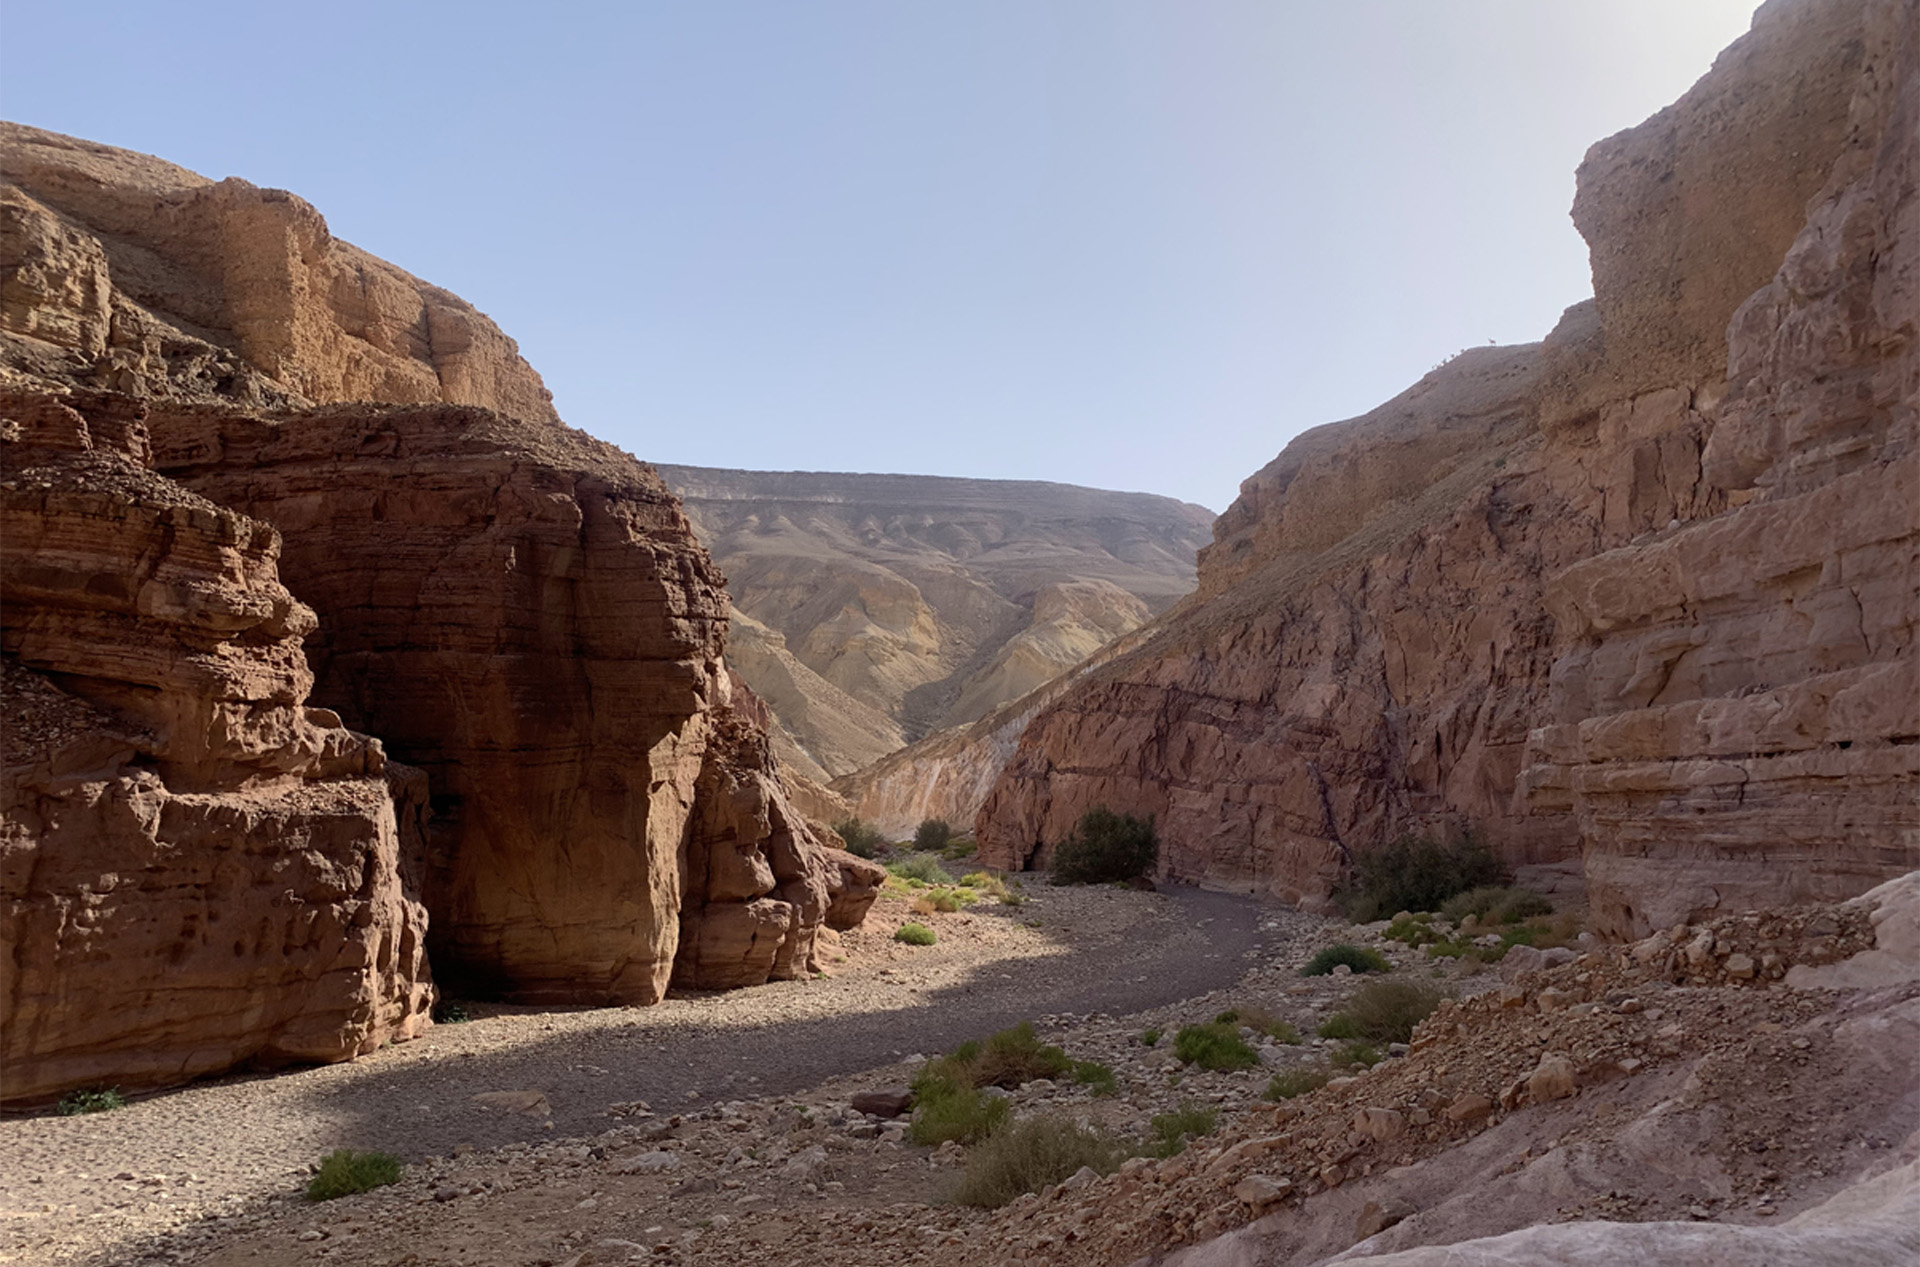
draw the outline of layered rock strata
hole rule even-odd
[[[1372,415],[1306,434],[1246,484],[1202,559],[1198,598],[1161,622],[1141,649],[1094,673],[1032,722],[978,819],[983,856],[1001,865],[1031,865],[1094,803],[1158,817],[1170,876],[1318,901],[1357,853],[1405,831],[1478,829],[1514,864],[1583,856],[1601,930],[1628,935],[1728,906],[1845,896],[1916,863],[1916,761],[1916,339],[1916,10],[1896,0],[1774,0],[1686,97],[1642,126],[1595,146],[1582,168],[1574,216],[1594,251],[1596,300],[1573,308],[1543,346],[1467,353]]]
[[[341,1060],[418,1032],[433,1000],[424,954],[425,913],[402,884],[402,838],[417,846],[422,789],[418,773],[387,763],[380,743],[344,729],[334,713],[306,705],[312,679],[300,647],[315,618],[278,579],[279,534],[269,525],[213,504],[147,469],[138,410],[101,408],[94,423],[47,397],[0,396],[0,599],[4,600],[6,756],[0,783],[0,958],[7,962],[0,1036],[6,1102],[35,1102],[74,1086],[113,1083],[129,1089],[173,1082],[238,1064]]]
[[[738,664],[743,676],[773,707],[803,759],[785,758],[839,778],[937,728],[968,724],[1074,666],[1102,644],[1133,629],[1192,590],[1195,549],[1204,541],[1208,512],[1167,498],[1034,482],[814,472],[752,472],[663,465],[661,470],[727,575],[734,602],[755,621]]]
[[[529,420],[557,422],[548,390],[508,336],[464,300],[332,236],[321,213],[296,195],[231,178],[217,182],[156,158],[10,123],[0,123],[0,341],[8,366],[41,383],[106,388],[141,397],[228,400],[254,406],[363,400],[480,405]]]
[[[684,912],[719,926],[709,906],[743,900],[733,879],[707,893],[698,861],[725,839],[744,850],[765,847],[785,896],[758,893],[759,939],[788,947],[776,962],[757,951],[728,970],[706,936],[693,937],[682,982],[733,985],[802,969],[826,899],[817,842],[776,785],[770,754],[738,738],[718,743],[731,692],[721,658],[728,609],[721,581],[670,494],[648,467],[580,433],[472,409],[340,406],[271,420],[214,408],[156,409],[151,420],[158,467],[199,492],[279,524],[286,537],[282,573],[324,616],[310,647],[321,699],[426,770],[433,789],[432,851],[423,880],[438,973],[459,985],[532,1001],[656,1002],[674,975]]]

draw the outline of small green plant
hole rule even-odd
[[[957,891],[945,888],[937,888],[922,892],[913,902],[913,909],[916,913],[927,915],[938,913],[953,913],[958,911],[964,902]]]
[[[921,821],[915,831],[913,841],[915,850],[931,853],[944,849],[952,839],[953,833],[950,825],[945,819],[929,818]]]
[[[71,1091],[61,1098],[55,1108],[60,1116],[75,1116],[115,1110],[125,1107],[126,1101],[117,1087],[110,1087]]]
[[[887,864],[888,871],[897,878],[908,881],[917,881],[927,885],[950,886],[954,884],[953,878],[940,864],[939,860],[932,854],[914,853],[896,862]]]
[[[1217,1023],[1183,1026],[1175,1036],[1175,1053],[1184,1064],[1197,1064],[1203,1069],[1222,1071],[1249,1068],[1259,1064],[1259,1056],[1240,1037],[1235,1026]]]
[[[848,851],[862,858],[873,859],[887,842],[883,834],[876,828],[853,816],[832,825],[833,829],[842,839]]]
[[[1275,1102],[1293,1098],[1324,1086],[1330,1079],[1329,1073],[1319,1068],[1293,1068],[1278,1072],[1270,1080],[1263,1094],[1264,1099]]]
[[[971,1061],[971,1076],[975,1086],[994,1085],[1011,1089],[1038,1078],[1055,1078],[1067,1071],[1071,1063],[1062,1049],[1039,1041],[1030,1022],[1023,1022],[993,1034],[981,1043],[977,1056]]]
[[[1004,880],[990,872],[984,871],[971,872],[960,879],[960,885],[977,893],[996,898],[1005,903],[1011,891]]]
[[[1300,971],[1303,976],[1330,975],[1335,967],[1344,964],[1357,973],[1390,971],[1391,965],[1378,951],[1348,944],[1337,944],[1320,950]]]
[[[1043,1115],[1017,1122],[994,1133],[968,1155],[965,1169],[950,1195],[958,1204],[997,1209],[1023,1194],[1038,1192],[1090,1166],[1101,1174],[1111,1173],[1126,1156],[1126,1149],[1111,1136],[1057,1115]]]
[[[1330,1059],[1333,1066],[1338,1069],[1365,1069],[1379,1063],[1384,1057],[1373,1045],[1363,1040],[1356,1040],[1346,1044],[1335,1052]]]
[[[1407,835],[1355,858],[1352,877],[1335,896],[1348,918],[1360,923],[1369,922],[1396,911],[1433,911],[1454,895],[1482,886],[1498,884],[1503,877],[1499,863],[1490,849],[1470,833],[1464,833],[1447,842],[1428,836]]]
[[[1150,1120],[1150,1133],[1142,1148],[1143,1155],[1162,1159],[1174,1156],[1183,1151],[1189,1140],[1204,1137],[1216,1129],[1218,1118],[1217,1110],[1188,1102],[1175,1111],[1155,1115]]]
[[[916,1143],[937,1144],[953,1139],[967,1144],[986,1137],[1003,1123],[1011,1110],[1005,1098],[982,1093],[989,1086],[1012,1089],[1034,1079],[1057,1077],[1073,1066],[1061,1048],[1040,1043],[1030,1022],[1024,1022],[984,1038],[961,1043],[949,1054],[927,1063],[912,1081],[917,1103],[909,1133]]]
[[[1143,1031],[1140,1036],[1140,1040],[1143,1045],[1150,1048],[1155,1047],[1162,1036],[1162,1031],[1157,1028],[1150,1028]]]
[[[1431,913],[1418,913],[1396,919],[1384,933],[1385,937],[1416,948],[1443,940],[1443,935],[1433,928],[1433,917]]]
[[[908,922],[902,924],[894,933],[894,941],[916,946],[931,946],[937,943],[937,935],[932,929],[916,922]]]
[[[1101,1063],[1090,1061],[1074,1061],[1070,1071],[1071,1079],[1077,1084],[1089,1087],[1096,1096],[1104,1097],[1116,1095],[1118,1091],[1117,1077],[1111,1068]]]
[[[436,1001],[432,1013],[433,1020],[439,1024],[460,1024],[470,1022],[473,1017],[463,1001],[455,998],[442,997]]]
[[[1144,820],[1098,807],[1084,813],[1066,839],[1055,847],[1053,861],[1054,884],[1093,884],[1136,879],[1150,874],[1157,860],[1158,848],[1152,818]]]
[[[1256,1006],[1244,1006],[1222,1012],[1216,1018],[1216,1023],[1237,1025],[1285,1044],[1297,1044],[1302,1041],[1298,1030],[1291,1024]]]
[[[953,838],[940,852],[942,859],[953,862],[959,862],[968,859],[976,853],[978,848],[977,842],[966,836]]]
[[[1336,1012],[1320,1025],[1316,1031],[1319,1037],[1332,1040],[1356,1039],[1361,1036],[1357,1020],[1346,1012]]]
[[[314,1202],[329,1200],[397,1182],[401,1176],[402,1164],[398,1158],[379,1152],[358,1153],[340,1148],[327,1156],[305,1190],[306,1199]]]
[[[1376,1043],[1405,1043],[1410,1041],[1414,1028],[1437,1008],[1444,995],[1430,986],[1410,981],[1383,980],[1368,983],[1355,992],[1341,1012],[1337,1013],[1321,1030],[1322,1037],[1332,1038],[1363,1038]],[[1336,1021],[1345,1022],[1343,1032],[1328,1032]]]
[[[1552,902],[1542,895],[1525,889],[1506,887],[1477,887],[1450,897],[1439,908],[1442,917],[1457,925],[1472,913],[1483,926],[1512,925],[1533,917],[1552,914]]]

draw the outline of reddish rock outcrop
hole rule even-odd
[[[1003,866],[1036,862],[1092,804],[1157,815],[1168,875],[1311,900],[1324,895],[1352,854],[1407,830],[1475,826],[1515,865],[1584,855],[1602,930],[1628,934],[1732,904],[1844,896],[1916,865],[1916,588],[1916,232],[1915,8],[1892,0],[1774,0],[1686,97],[1642,126],[1595,146],[1582,168],[1575,217],[1595,253],[1596,301],[1573,308],[1543,346],[1467,353],[1372,415],[1306,434],[1244,487],[1202,559],[1199,595],[1160,623],[1141,648],[1095,673],[1033,721],[977,820],[983,858]]]
[[[311,677],[300,646],[315,617],[280,584],[275,568],[281,540],[272,527],[211,503],[146,469],[138,408],[100,408],[95,423],[48,397],[0,396],[5,474],[0,479],[0,598],[4,599],[6,758],[0,781],[0,958],[7,963],[0,1036],[7,1102],[30,1102],[94,1082],[136,1087],[174,1082],[239,1063],[341,1060],[418,1031],[432,1003],[423,950],[424,910],[403,891],[402,828],[418,829],[419,774],[387,763],[378,742],[345,730],[330,711],[306,706]]]
[[[705,915],[711,905],[746,901],[735,875],[699,861],[723,845],[761,856],[778,880],[753,894],[755,951],[720,969],[737,937],[695,936],[682,983],[741,984],[802,968],[825,906],[824,873],[812,835],[786,802],[769,752],[743,737],[752,727],[725,719],[730,687],[720,659],[728,612],[721,580],[657,475],[615,448],[563,427],[521,422],[476,409],[339,406],[269,420],[211,407],[156,408],[151,421],[158,467],[199,492],[279,525],[286,537],[281,573],[324,617],[309,645],[320,699],[427,771],[434,793],[433,846],[423,880],[437,974],[455,984],[533,1001],[656,1002],[674,975],[683,911],[716,928],[748,917],[737,910]]]
[[[177,399],[220,398],[254,406],[363,400],[481,405],[521,418],[557,423],[549,392],[509,338],[467,302],[333,237],[319,212],[297,196],[235,179],[215,181],[156,158],[19,125],[0,122],[0,342],[8,366],[41,383],[107,388],[138,396]]]

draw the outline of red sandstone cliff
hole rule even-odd
[[[1594,252],[1596,301],[1574,308],[1543,346],[1467,353],[1369,416],[1308,433],[1246,484],[1203,557],[1198,596],[1160,622],[1141,649],[1101,669],[1033,721],[977,819],[984,859],[1004,866],[1033,863],[1094,803],[1158,816],[1168,876],[1310,900],[1325,895],[1348,857],[1401,832],[1451,824],[1478,827],[1515,863],[1584,856],[1602,929],[1631,933],[1726,906],[1844,896],[1916,865],[1920,690],[1915,681],[1917,388],[1916,12],[1900,0],[1772,0],[1693,91],[1645,124],[1593,147],[1573,214]]]
[[[0,585],[5,603],[3,704],[8,738],[0,794],[0,960],[6,963],[0,1045],[6,1101],[34,1101],[79,1084],[161,1085],[238,1063],[341,1060],[417,1031],[432,1001],[423,948],[425,913],[401,882],[402,835],[417,829],[419,774],[388,765],[378,742],[343,729],[336,715],[306,705],[311,678],[299,646],[315,619],[276,576],[280,537],[271,526],[215,505],[146,469],[138,410],[102,409],[95,426],[45,397],[0,396]]]

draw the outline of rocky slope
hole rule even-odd
[[[1205,539],[1206,511],[1170,499],[1037,483],[888,475],[753,472],[667,466],[659,468],[725,572],[736,605],[767,629],[759,653],[739,663],[743,678],[773,706],[793,740],[829,777],[847,774],[937,727],[967,724],[1071,668],[1092,651],[1170,606],[1193,587],[1193,553]],[[821,681],[887,719],[880,728],[816,684]]]
[[[1571,310],[1543,345],[1465,353],[1371,415],[1306,434],[1246,484],[1202,558],[1198,597],[1160,623],[1141,648],[1094,672],[1032,721],[977,820],[985,858],[1004,866],[1030,865],[1092,804],[1157,816],[1168,876],[1320,900],[1354,855],[1404,831],[1477,829],[1516,864],[1584,856],[1599,929],[1626,936],[1758,897],[1840,897],[1914,865],[1920,723],[1915,651],[1920,385],[1915,9],[1896,0],[1775,0],[1680,103],[1589,152],[1573,212],[1594,253],[1596,299]]]
[[[146,432],[127,410],[103,409],[92,422],[47,398],[0,394],[0,600],[5,601],[3,704],[8,738],[0,797],[0,958],[7,962],[0,1041],[7,1103],[35,1102],[77,1085],[151,1086],[235,1065],[347,1059],[424,1027],[432,998],[424,951],[425,913],[403,881],[403,848],[418,853],[424,779],[388,762],[378,741],[342,728],[337,714],[307,704],[312,681],[300,644],[316,621],[277,576],[281,537],[270,525],[216,505],[145,468]]]

